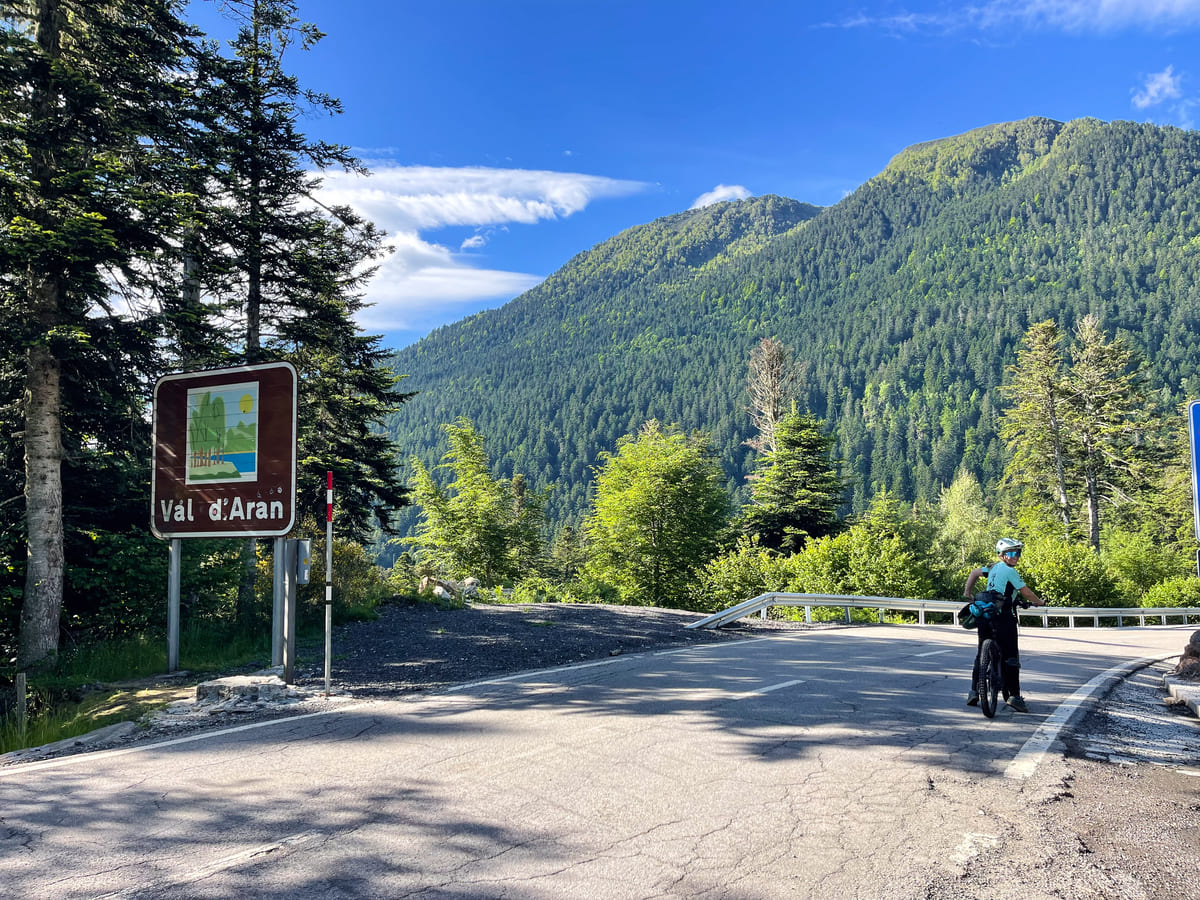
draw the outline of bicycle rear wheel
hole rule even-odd
[[[976,688],[980,698],[980,707],[986,717],[990,718],[995,716],[1002,677],[1000,651],[995,639],[987,638],[983,643],[980,652],[979,683]]]

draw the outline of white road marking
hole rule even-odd
[[[360,709],[383,701],[364,701],[355,703],[348,703],[329,710],[273,719],[152,743],[117,749],[85,752],[38,762],[21,763],[0,767],[0,779],[33,771],[122,756],[129,754],[155,751],[170,747],[266,727],[288,724],[307,719],[339,713],[352,709]]]
[[[802,679],[795,679],[743,693],[736,699],[745,699],[754,696],[768,693],[785,688],[804,683]]]
[[[918,658],[928,657],[950,653],[957,652],[958,648],[948,648],[950,649],[945,649],[916,654],[915,657]]]
[[[596,661],[544,669],[486,680],[471,682],[453,686],[446,689],[447,694],[475,687],[512,682],[525,679],[536,678],[551,674],[609,665],[621,661],[626,658],[637,658],[618,656],[612,658]]]
[[[1032,776],[1052,745],[1057,741],[1062,731],[1080,708],[1086,702],[1103,686],[1112,680],[1128,676],[1132,672],[1171,657],[1163,656],[1142,659],[1117,665],[1097,675],[1067,698],[1038,728],[1023,745],[1006,769],[1004,775],[1009,778],[1028,778]]]

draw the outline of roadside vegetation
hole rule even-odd
[[[293,0],[227,0],[238,34],[226,47],[215,46],[184,21],[177,0],[72,4],[70,16],[39,15],[37,3],[12,2],[0,23],[0,301],[6,324],[0,346],[0,748],[50,741],[140,714],[164,698],[145,684],[165,671],[167,548],[148,531],[152,389],[163,374],[271,361],[290,361],[300,376],[298,536],[324,548],[325,472],[335,474],[334,621],[372,618],[382,603],[416,599],[422,580],[479,581],[479,597],[504,602],[618,603],[713,611],[768,590],[956,599],[968,570],[989,560],[1001,534],[1024,540],[1026,579],[1051,605],[1168,607],[1200,604],[1184,411],[1185,370],[1150,372],[1122,333],[1107,334],[1099,317],[1074,314],[1029,325],[1015,350],[989,326],[965,353],[946,337],[938,356],[976,359],[997,381],[947,386],[931,355],[910,363],[921,388],[905,394],[877,363],[856,397],[847,368],[810,372],[780,339],[762,338],[741,370],[717,364],[640,380],[635,392],[689,390],[695,409],[719,410],[705,395],[744,396],[746,417],[735,430],[723,411],[695,418],[725,425],[716,435],[612,406],[596,411],[583,433],[515,442],[498,462],[465,410],[483,390],[444,392],[446,454],[437,466],[405,458],[387,430],[409,399],[378,338],[359,332],[362,291],[384,249],[384,236],[352,210],[312,203],[322,171],[366,171],[347,148],[307,139],[297,128],[308,114],[336,115],[339,103],[289,77],[284,60],[319,43],[321,32],[297,18]],[[268,543],[251,540],[184,540],[181,667],[197,675],[268,663],[272,581]],[[838,342],[845,353],[913,344],[894,324],[913,320],[882,304],[863,329]],[[993,284],[1032,284],[1101,307],[1062,282],[981,268],[969,273],[985,295],[1005,296]],[[300,590],[301,630],[319,628],[324,606],[324,552],[314,552],[311,583]],[[761,292],[750,282],[693,297],[681,281],[678,298],[722,310],[738,294],[747,305]],[[775,197],[762,203],[784,233],[819,214]],[[550,521],[561,457],[571,461],[570,516]],[[798,307],[824,309],[794,272],[771,277]],[[823,255],[810,283],[838,279],[849,253]],[[15,709],[17,674],[26,676],[32,702],[21,734]],[[528,447],[554,455],[529,476],[511,471]],[[1179,306],[1129,282],[1121,300]],[[755,335],[794,317],[781,300],[779,320],[753,317]],[[867,276],[872,297],[888,298],[890,281]],[[1192,272],[1163,264],[1155,277],[1164,283]],[[860,233],[848,223],[838,233],[857,246]],[[995,259],[1015,265],[1027,257],[1007,250]],[[970,418],[941,402],[958,395]],[[749,238],[752,221],[726,237]]]

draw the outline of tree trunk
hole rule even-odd
[[[45,346],[35,345],[28,352],[25,397],[25,501],[27,532],[27,561],[25,591],[21,611],[17,668],[22,670],[53,663],[58,650],[59,622],[62,603],[64,558],[63,543],[60,412],[60,363]],[[38,287],[39,321],[54,314],[58,307],[58,285],[49,280]]]
[[[43,272],[29,271],[26,282],[29,288],[29,319],[36,324],[37,337],[27,350],[24,398],[25,514],[27,534],[26,579],[19,626],[17,670],[53,665],[57,656],[63,585],[64,555],[61,466],[61,364],[44,340],[51,330],[59,324],[63,287],[56,278]],[[61,56],[60,34],[62,11],[57,0],[39,0],[37,10],[36,41],[48,60],[55,61]],[[33,112],[39,122],[49,119],[58,100],[53,87],[53,67],[47,67],[33,88]],[[56,170],[55,147],[35,146],[30,148],[34,178],[44,190],[51,188]]]
[[[1099,477],[1089,459],[1087,463],[1087,469],[1084,476],[1089,530],[1089,543],[1093,551],[1099,555],[1101,546],[1100,533],[1100,515],[1099,504],[1100,500]],[[1092,452],[1089,448],[1088,454],[1089,458]]]

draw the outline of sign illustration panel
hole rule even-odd
[[[297,380],[294,368],[285,362],[165,376],[156,385],[154,399],[154,463],[151,528],[158,537],[283,536],[294,526],[297,422],[296,402]]]
[[[186,480],[188,484],[256,480],[258,452],[257,422],[258,414],[258,382],[245,382],[216,389],[194,388],[187,392],[188,415]]]

